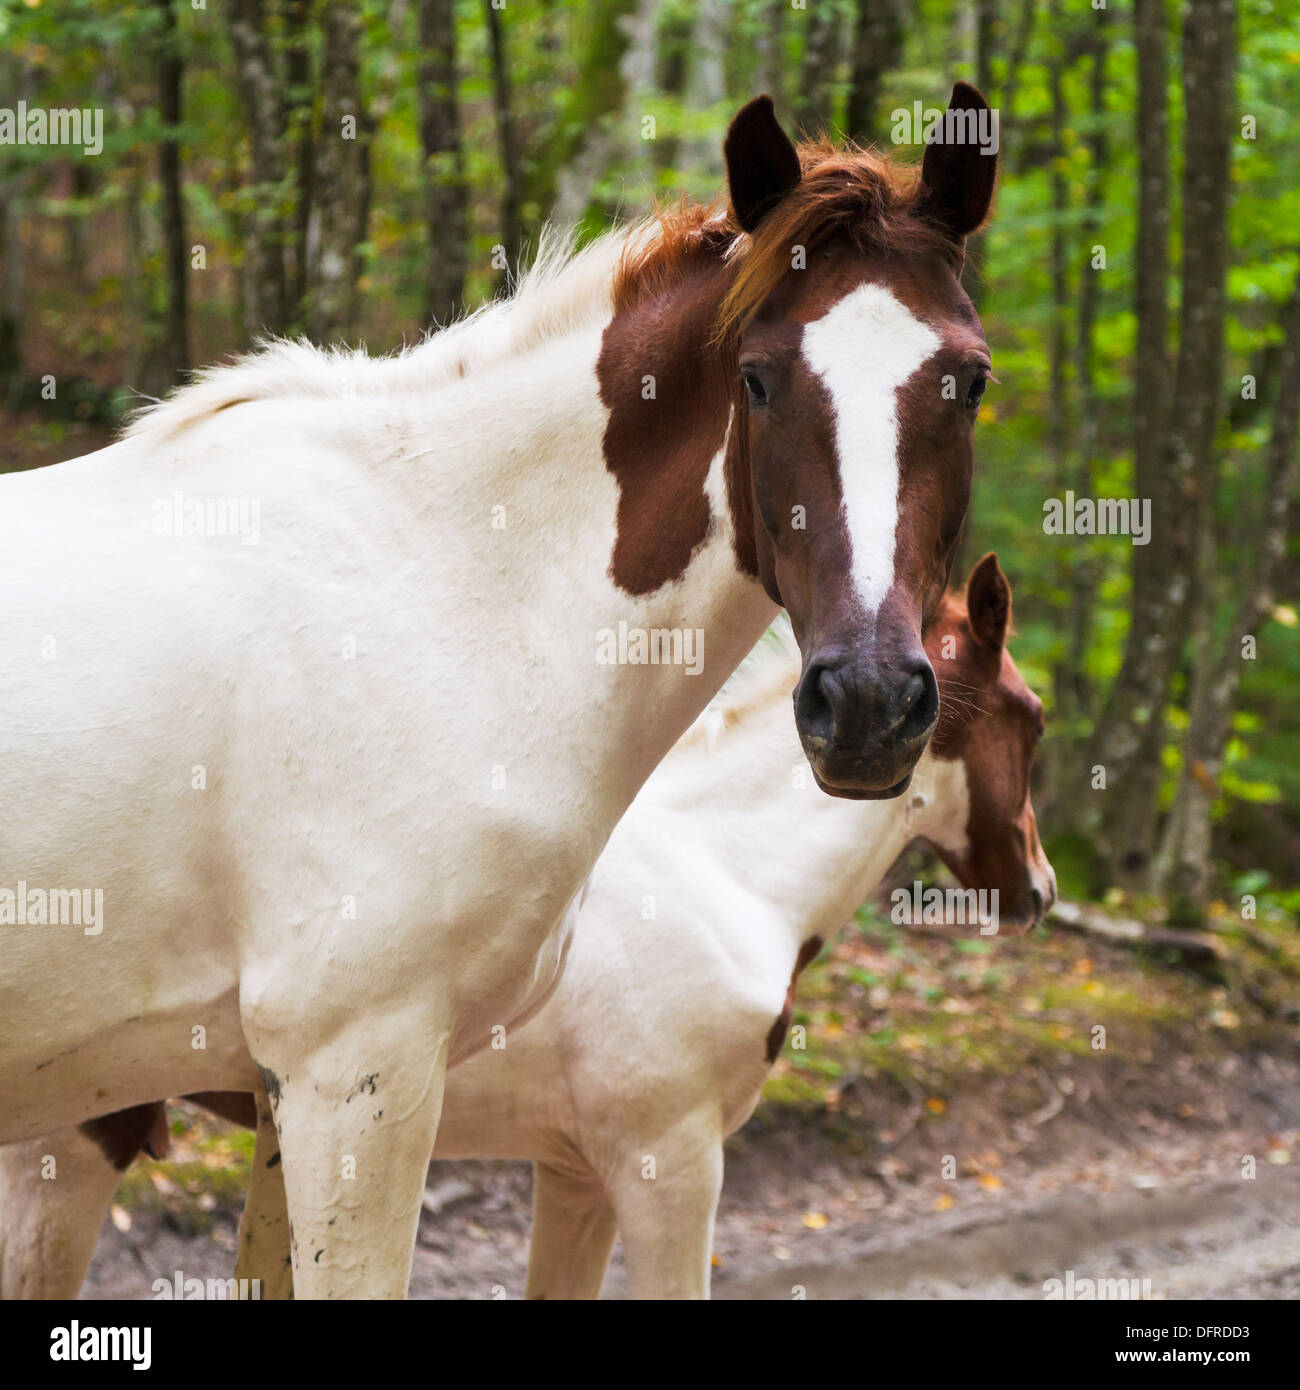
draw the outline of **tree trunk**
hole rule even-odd
[[[369,199],[369,129],[361,100],[359,50],[362,26],[359,14],[347,7],[332,5],[325,10],[321,86],[323,96],[321,138],[314,165],[316,201],[319,211],[318,252],[310,268],[309,317],[312,334],[320,341],[352,337],[357,316],[357,284],[361,269],[360,245],[365,239]]]
[[[282,334],[287,322],[287,286],[285,270],[285,232],[282,208],[286,170],[285,112],[281,96],[281,79],[274,63],[268,32],[265,0],[230,0],[228,26],[234,57],[234,82],[244,109],[251,150],[251,209],[245,221],[244,318],[245,333],[251,340],[265,333]]]
[[[1082,246],[1078,254],[1080,273],[1075,368],[1078,413],[1077,458],[1072,484],[1076,497],[1093,495],[1093,467],[1098,446],[1101,410],[1097,395],[1093,360],[1095,328],[1099,314],[1105,271],[1094,267],[1094,246],[1098,246],[1103,227],[1104,185],[1110,155],[1105,126],[1106,69],[1109,40],[1105,22],[1108,11],[1099,11],[1092,17],[1089,101],[1092,129],[1087,141],[1089,157]],[[1066,661],[1069,671],[1072,714],[1082,720],[1091,712],[1092,700],[1085,667],[1098,574],[1097,558],[1088,555],[1075,564],[1071,577],[1071,622]]]
[[[500,244],[503,249],[505,263],[499,283],[505,285],[517,271],[522,245],[521,208],[523,193],[523,176],[516,133],[504,33],[496,0],[484,0],[490,45],[493,87],[493,101],[502,173],[502,189],[500,205]]]
[[[731,0],[698,0],[686,85],[686,108],[694,113],[706,113],[726,100],[724,61],[728,45]],[[710,133],[692,136],[686,143],[686,166],[694,172],[717,178],[723,171],[721,143]]]
[[[444,325],[458,316],[462,309],[468,262],[468,195],[460,130],[454,0],[420,0],[418,25],[421,59],[419,71],[420,131],[424,161],[425,205],[428,245],[427,318],[431,325]]]
[[[898,0],[858,0],[858,4],[852,49],[853,57],[845,120],[845,133],[861,145],[881,141],[881,132],[877,123],[882,84],[885,76],[898,62],[902,53],[904,31]]]
[[[597,180],[620,148],[629,147],[639,136],[628,129],[628,105],[640,94],[653,89],[659,0],[612,0],[597,13],[579,69],[575,97],[568,107],[570,134],[551,140],[542,159],[538,161],[537,196],[541,206],[550,207],[552,220],[561,225],[579,222],[588,208]]]
[[[1276,368],[1279,387],[1275,403],[1264,485],[1263,515],[1253,534],[1258,537],[1254,572],[1239,604],[1236,618],[1214,660],[1198,662],[1183,756],[1183,769],[1157,862],[1157,882],[1171,896],[1170,917],[1174,922],[1193,923],[1203,920],[1210,893],[1211,813],[1244,661],[1243,638],[1256,636],[1271,609],[1287,546],[1289,501],[1296,485],[1297,436],[1300,429],[1300,274],[1284,314],[1284,337]]]
[[[815,0],[802,18],[805,29],[802,72],[795,101],[795,121],[801,129],[813,134],[829,130],[832,118],[832,89],[842,50],[843,18],[835,0]]]
[[[758,56],[755,73],[755,94],[771,94],[778,110],[785,110],[782,47],[785,15],[788,9],[788,0],[769,0],[759,13],[760,30],[756,40]]]
[[[161,23],[157,54],[160,115],[165,132],[158,145],[158,173],[162,198],[162,238],[166,272],[167,302],[162,349],[163,367],[168,385],[177,385],[189,368],[188,341],[188,254],[185,234],[179,139],[175,133],[181,124],[183,67],[173,0],[155,0]]]
[[[285,48],[287,88],[286,140],[293,148],[295,184],[292,254],[292,271],[287,288],[289,319],[298,320],[304,316],[308,286],[310,257],[308,247],[314,189],[314,95],[311,66],[311,37],[312,0],[285,0]]]
[[[1226,289],[1231,104],[1235,71],[1235,6],[1232,0],[1209,0],[1184,17],[1183,82],[1187,111],[1182,225],[1197,232],[1184,240],[1178,365],[1171,396],[1165,355],[1168,209],[1165,6],[1162,0],[1136,0],[1135,19],[1138,54],[1139,236],[1136,281],[1138,324],[1135,413],[1137,497],[1150,498],[1155,525],[1150,545],[1133,547],[1131,621],[1122,664],[1099,724],[1092,760],[1107,770],[1098,845],[1103,876],[1131,888],[1149,888],[1163,745],[1164,711],[1181,656],[1188,605],[1188,580],[1197,562],[1205,478],[1212,475],[1213,442],[1220,407]]]

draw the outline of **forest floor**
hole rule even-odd
[[[785,1051],[754,1120],[728,1142],[726,1182],[714,1244],[714,1293],[719,1298],[1043,1298],[1048,1280],[1145,1279],[1144,1297],[1274,1299],[1300,1297],[1300,1064],[1294,927],[1280,919],[1254,927],[1209,974],[1058,928],[1015,942],[952,942],[906,935],[870,918],[846,932],[808,973],[795,1017],[807,1029],[806,1049]],[[136,1164],[120,1190],[84,1292],[89,1297],[148,1298],[154,1279],[229,1277],[251,1137],[182,1109],[175,1110],[173,1162]],[[527,1264],[530,1174],[528,1164],[472,1161],[433,1164],[414,1266],[411,1294],[424,1298],[521,1297]],[[627,1277],[616,1249],[603,1296],[626,1297]]]

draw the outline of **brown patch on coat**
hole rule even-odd
[[[704,487],[710,464],[726,440],[728,417],[736,410],[724,468],[739,571],[761,578],[774,601],[784,601],[756,533],[754,487],[747,444],[749,412],[737,369],[740,336],[758,315],[789,314],[796,354],[802,325],[820,314],[882,262],[891,261],[887,282],[903,267],[917,283],[960,256],[949,234],[926,214],[925,189],[916,170],[869,151],[814,141],[799,148],[803,177],[749,235],[731,213],[687,203],[659,210],[656,234],[633,238],[617,270],[613,287],[614,318],[606,329],[597,369],[601,399],[610,413],[603,443],[606,465],[620,485],[616,538],[608,573],[628,594],[645,595],[680,577],[714,525]],[[821,475],[792,467],[800,479],[799,502],[808,506]],[[840,524],[838,479],[825,498],[828,528]],[[809,270],[793,272],[790,255],[794,246],[806,248]],[[820,391],[811,392],[803,414],[827,410]],[[840,253],[827,275],[822,256],[834,249]],[[654,378],[653,399],[645,399],[646,378]]]
[[[730,400],[715,353],[706,346],[725,272],[717,267],[686,287],[645,300],[614,318],[605,331],[596,368],[601,399],[610,413],[602,443],[606,467],[619,484],[616,536],[608,573],[620,589],[632,595],[649,594],[682,575],[714,524],[704,487],[711,462],[724,443]]]
[[[125,1171],[143,1147],[155,1159],[165,1158],[169,1148],[165,1106],[163,1102],[153,1102],[129,1108],[86,1122],[79,1126],[82,1133],[96,1143],[105,1157],[118,1172]]]
[[[766,1044],[766,1058],[769,1066],[775,1063],[786,1040],[792,1019],[797,981],[804,968],[817,956],[824,944],[819,936],[811,936],[801,946],[790,979],[784,1004],[767,1035]]]
[[[258,1116],[256,1101],[252,1093],[220,1091],[196,1093],[184,1097],[221,1117],[245,1128],[253,1129],[257,1128]]]

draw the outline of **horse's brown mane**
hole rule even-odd
[[[953,248],[941,229],[919,213],[920,170],[917,166],[900,164],[877,151],[820,139],[798,147],[804,177],[768,215],[745,247],[741,230],[727,211],[685,202],[655,209],[660,235],[628,243],[614,280],[614,310],[621,313],[674,287],[703,261],[737,254],[737,271],[717,311],[715,329],[719,341],[741,331],[791,266],[791,247],[802,246],[809,253],[832,239],[844,240],[865,254],[917,257],[951,254]]]

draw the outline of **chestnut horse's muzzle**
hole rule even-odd
[[[830,794],[853,799],[886,799],[904,792],[936,722],[939,710],[939,694],[934,671],[920,646],[889,662],[863,659],[825,647],[811,658],[795,691],[795,716],[803,747],[820,787]]]

